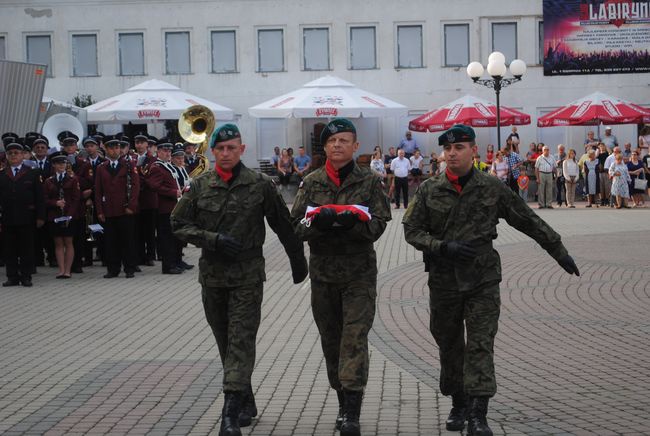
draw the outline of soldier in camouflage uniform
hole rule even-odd
[[[310,244],[311,301],[314,318],[319,330],[331,387],[337,391],[339,402],[339,414],[336,424],[342,435],[360,435],[359,417],[363,392],[367,382],[369,362],[367,336],[374,320],[375,308],[377,265],[373,244],[385,230],[386,224],[391,218],[389,201],[384,193],[382,181],[368,169],[357,166],[352,157],[359,146],[354,125],[346,119],[335,119],[328,124],[321,135],[327,158],[326,165],[306,176],[298,191],[291,214],[298,236]]]
[[[453,406],[445,427],[451,431],[462,430],[468,419],[468,435],[492,435],[486,419],[488,400],[497,393],[493,359],[493,343],[497,331],[500,308],[499,284],[501,280],[501,268],[499,254],[492,248],[492,240],[497,237],[496,227],[500,218],[538,242],[568,273],[579,275],[578,269],[555,231],[532,211],[522,199],[496,178],[473,169],[472,158],[476,151],[474,130],[464,125],[456,125],[439,137],[439,144],[444,147],[448,171],[424,182],[418,190],[403,219],[406,241],[423,252],[429,275],[428,283],[430,290],[430,329],[439,347],[441,365],[440,388],[443,394],[452,396]]]
[[[217,164],[214,170],[208,171],[195,179],[172,213],[171,218],[174,234],[180,240],[202,248],[202,255],[199,261],[199,281],[202,286],[202,296],[206,317],[216,339],[224,370],[223,387],[225,398],[220,431],[221,436],[241,435],[240,426],[250,425],[251,419],[257,412],[250,383],[255,360],[256,336],[260,322],[265,266],[262,249],[265,238],[265,217],[270,227],[278,236],[290,259],[294,283],[300,283],[306,278],[308,271],[302,243],[295,235],[286,206],[271,179],[244,166],[239,158],[245,149],[238,127],[227,123],[215,131],[209,142]]]

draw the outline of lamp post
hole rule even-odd
[[[505,78],[508,69],[505,63],[505,56],[500,52],[494,52],[489,55],[488,60],[487,71],[491,79],[480,79],[485,70],[482,64],[475,61],[470,63],[467,67],[467,74],[474,82],[485,86],[494,89],[496,96],[496,104],[497,142],[498,150],[501,150],[500,113],[500,93],[501,89],[514,83],[521,80],[526,71],[526,66],[525,62],[519,59],[513,60],[510,64],[510,72],[513,78]]]

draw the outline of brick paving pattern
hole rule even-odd
[[[96,266],[67,281],[55,280],[53,269],[40,267],[32,288],[0,288],[0,435],[117,434],[217,434],[222,403],[221,366],[214,341],[204,318],[195,270],[180,276],[162,276],[158,264],[132,279],[103,280],[104,269]],[[492,401],[489,416],[495,434],[575,434],[579,435],[650,434],[647,415],[650,406],[650,284],[650,210],[574,210],[539,211],[560,233],[581,269],[582,277],[569,277],[532,240],[503,224],[495,243],[503,260],[502,309],[496,356],[499,391]],[[443,435],[450,400],[438,393],[438,351],[428,329],[428,292],[420,254],[404,242],[401,225],[402,210],[396,210],[384,236],[377,244],[379,266],[377,316],[371,336],[371,373],[362,411],[362,433],[369,435]],[[308,282],[293,286],[287,260],[272,231],[265,246],[268,273],[253,383],[260,413],[244,435],[335,435],[333,424],[337,410],[336,394],[329,389],[318,334],[311,314]],[[189,263],[197,263],[198,249],[186,249]]]

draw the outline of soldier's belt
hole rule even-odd
[[[352,255],[372,252],[373,248],[373,243],[356,243],[354,244],[341,245],[334,247],[314,246],[310,246],[310,250],[311,254],[327,256]]]
[[[236,257],[226,256],[222,253],[218,251],[215,252],[216,259],[220,261],[233,263],[236,262],[240,262],[262,257],[263,255],[263,251],[262,247],[256,247],[251,249],[240,252]]]

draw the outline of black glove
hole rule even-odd
[[[573,259],[573,258],[569,255],[568,254],[557,260],[558,264],[568,273],[571,274],[575,274],[576,276],[580,276],[580,274],[578,268]]]
[[[234,258],[241,253],[243,247],[241,243],[235,239],[227,235],[223,234],[218,234],[216,241],[215,249],[219,251],[229,258]]]
[[[352,228],[356,223],[358,219],[357,215],[350,211],[343,211],[336,216],[336,221],[344,230],[348,230]]]
[[[289,256],[290,263],[292,274],[294,284],[298,284],[302,282],[308,275],[308,266],[307,261],[303,253],[299,253],[301,254]]]
[[[314,217],[312,223],[316,228],[322,231],[327,231],[331,229],[336,220],[337,215],[335,210],[332,208],[323,208]]]
[[[441,253],[446,256],[454,260],[466,261],[473,260],[477,256],[477,252],[473,246],[469,243],[465,241],[445,241],[441,248]]]

